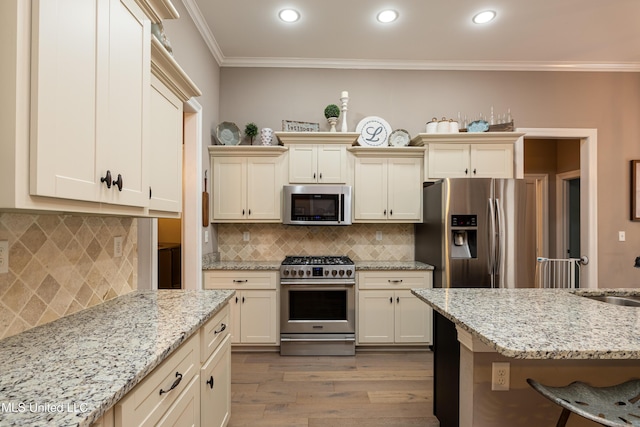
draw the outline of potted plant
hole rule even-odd
[[[336,125],[340,114],[340,110],[338,106],[334,104],[330,104],[326,106],[324,111],[324,115],[331,127],[329,132],[336,132]]]
[[[253,141],[254,137],[258,134],[258,128],[256,124],[252,122],[249,122],[245,127],[244,133],[250,140],[250,144],[253,145]]]

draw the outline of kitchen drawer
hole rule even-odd
[[[390,270],[388,271],[376,271],[358,272],[357,277],[357,281],[359,289],[400,289],[423,288],[428,288],[432,287],[432,277],[431,272],[420,271]]]
[[[205,362],[218,346],[230,332],[230,311],[229,306],[227,303],[222,310],[218,313],[203,326],[200,331],[200,350],[201,354],[200,359],[201,363]]]
[[[204,277],[204,285],[205,289],[276,289],[277,279],[278,272],[272,271],[243,271],[235,270],[233,271],[223,271],[205,272]]]
[[[159,427],[169,426],[173,427],[180,426],[201,426],[201,403],[199,389],[199,384],[200,376],[196,375],[186,387],[184,391],[176,398],[174,403],[166,412],[157,425]]]
[[[164,416],[195,377],[198,376],[200,367],[199,334],[195,334],[191,337],[177,349],[121,400],[115,405],[115,427],[124,427],[133,425],[140,426],[146,426],[155,425]],[[172,385],[176,383],[181,374],[181,381],[171,390]]]

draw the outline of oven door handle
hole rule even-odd
[[[281,284],[281,289],[294,290],[305,290],[328,291],[332,291],[348,289],[354,288],[354,284],[346,284],[332,285],[308,284],[294,284],[296,285],[288,284]]]
[[[318,341],[327,342],[354,342],[355,338],[348,337],[348,338],[343,337],[341,338],[291,338],[281,337],[279,340],[289,342],[320,342]]]
[[[299,281],[295,283],[281,283],[281,287],[296,288],[307,288],[328,289],[328,290],[343,287],[354,287],[356,282],[339,283],[341,282],[332,282],[328,283],[328,281],[324,280],[315,281],[311,280],[305,281]]]

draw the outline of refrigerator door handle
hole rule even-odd
[[[504,262],[503,257],[503,252],[501,242],[503,232],[503,228],[502,213],[500,205],[500,200],[496,198],[495,201],[496,221],[495,249],[495,268],[494,273],[499,275],[501,281],[503,275],[501,270]],[[500,283],[498,282],[496,287],[500,287]]]
[[[488,200],[488,215],[489,227],[487,244],[488,246],[488,254],[487,258],[488,270],[491,280],[491,288],[495,287],[494,281],[495,265],[495,238],[496,226],[495,221],[494,202],[490,197]]]

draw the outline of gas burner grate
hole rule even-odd
[[[349,257],[345,256],[286,256],[285,260],[282,263],[282,265],[353,265],[354,263]]]

